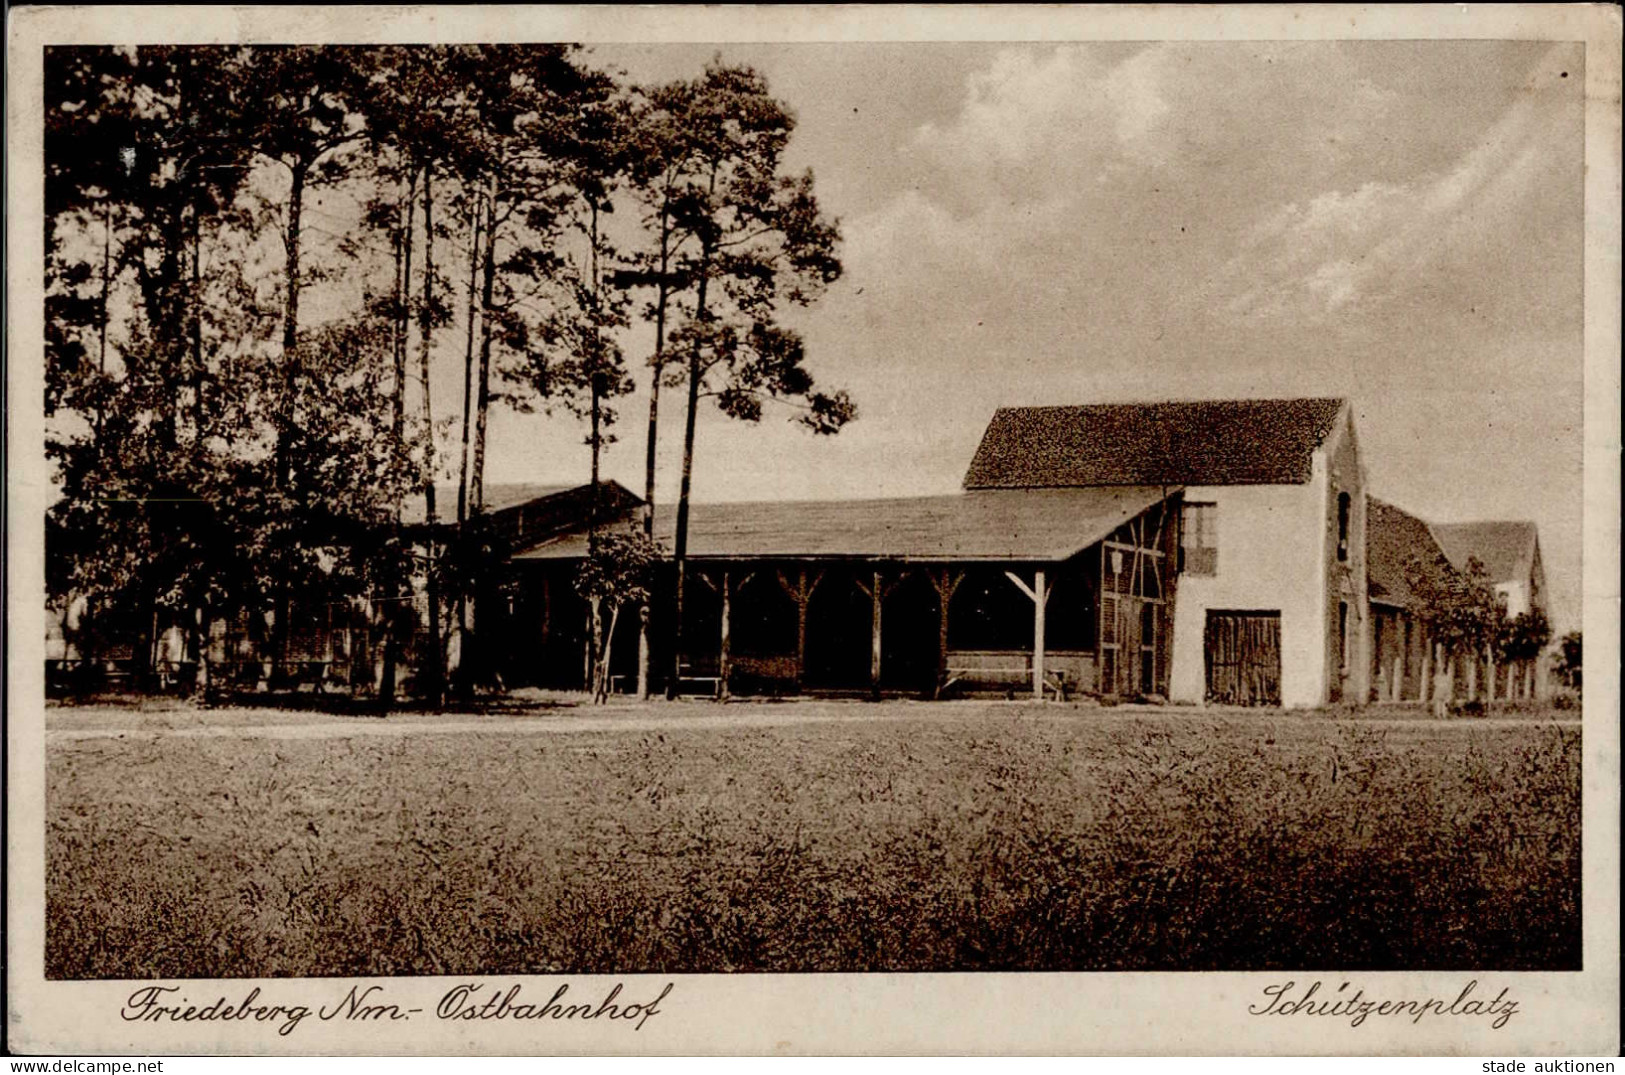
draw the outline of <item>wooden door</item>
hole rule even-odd
[[[1207,617],[1205,647],[1207,678],[1206,698],[1211,703],[1237,705],[1279,705],[1281,669],[1280,638],[1280,618],[1278,612],[1238,612],[1209,610]]]
[[[1146,603],[1139,598],[1124,596],[1118,600],[1118,650],[1116,695],[1132,698],[1148,692],[1149,686],[1141,683],[1143,623],[1142,610]]]

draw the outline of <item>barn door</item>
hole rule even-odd
[[[1236,705],[1279,705],[1281,669],[1279,612],[1234,612],[1210,610],[1207,615],[1205,646],[1207,674],[1207,700],[1214,703]]]

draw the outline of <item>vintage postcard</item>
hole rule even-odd
[[[7,1045],[31,1053],[252,1054],[911,1053],[1597,1055],[1619,1047],[1620,11],[1610,6],[37,8],[14,11],[8,29]]]

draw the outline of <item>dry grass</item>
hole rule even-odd
[[[1579,968],[1579,728],[1544,724],[1355,724],[1293,717],[1169,716],[964,705],[934,708],[851,707],[889,720],[519,735],[494,722],[490,731],[292,739],[175,736],[53,741],[49,751],[47,972],[59,978],[536,972],[1367,968]]]

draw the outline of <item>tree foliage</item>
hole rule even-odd
[[[57,606],[86,601],[102,622],[136,624],[145,644],[165,623],[184,625],[198,654],[212,622],[243,616],[276,624],[269,660],[285,657],[291,605],[407,601],[414,576],[461,602],[490,569],[480,526],[489,409],[544,410],[589,424],[594,480],[620,397],[636,385],[624,355],[635,317],[657,323],[651,396],[665,375],[733,417],[755,422],[777,400],[814,431],[832,433],[854,415],[849,398],[815,385],[800,336],[778,320],[784,308],[806,304],[839,275],[838,228],[818,208],[811,175],[785,175],[780,162],[795,121],[755,72],[714,62],[697,79],[633,91],[588,63],[578,46],[552,45],[50,47],[45,57],[47,447],[59,493],[47,520],[48,589]],[[458,524],[472,530],[446,539],[402,526],[403,505],[452,471],[442,439],[456,434],[430,407],[430,367],[448,364],[457,348],[464,365]],[[597,599],[612,615],[639,588],[603,562]],[[643,566],[654,553],[606,536],[594,551]]]
[[[1465,570],[1457,570],[1446,562],[1426,563],[1414,558],[1406,566],[1407,583],[1420,599],[1419,613],[1431,636],[1452,657],[1475,657],[1481,655],[1500,638],[1505,617],[1504,607],[1492,587],[1482,563],[1475,557],[1469,560]]]
[[[1566,685],[1575,690],[1582,689],[1583,652],[1581,631],[1573,630],[1566,633],[1559,642],[1555,669]]]
[[[1538,658],[1551,640],[1551,626],[1544,612],[1538,608],[1531,608],[1514,617],[1505,618],[1501,621],[1496,642],[1497,653],[1505,660],[1516,661],[1531,661]]]
[[[662,559],[663,551],[655,541],[640,531],[600,534],[592,541],[588,555],[579,567],[575,581],[575,589],[593,608],[595,616],[608,615],[608,628],[593,655],[593,675],[591,688],[597,701],[607,698],[609,670],[613,652],[613,640],[621,611],[625,608],[644,605],[649,599],[656,564]]]

